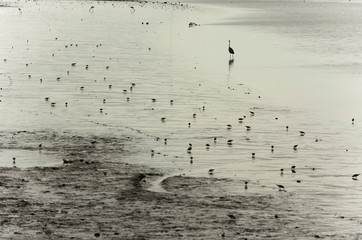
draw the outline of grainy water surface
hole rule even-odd
[[[132,135],[135,139],[128,148],[135,153],[127,161],[167,169],[172,173],[203,177],[229,177],[241,183],[224,191],[244,194],[244,181],[249,181],[248,193],[278,191],[276,184],[283,184],[288,193],[296,194],[301,202],[308,202],[329,212],[348,217],[355,222],[362,221],[362,181],[352,179],[352,175],[362,171],[362,113],[361,109],[362,71],[362,4],[353,2],[232,2],[228,6],[165,4],[159,3],[64,1],[36,1],[30,2],[3,3],[12,7],[0,7],[0,56],[0,107],[1,131],[38,130],[72,131],[76,133],[92,135]],[[12,160],[8,149],[0,152],[2,162]],[[235,61],[229,61],[228,39],[235,52]],[[29,155],[18,150],[17,155],[42,159],[38,154]],[[121,156],[108,156],[118,162]],[[208,174],[210,168],[215,169],[213,176]],[[189,22],[194,22],[199,26],[189,27]],[[190,142],[193,150],[187,152]],[[232,146],[226,143],[233,139]],[[295,174],[290,170],[295,165]]]

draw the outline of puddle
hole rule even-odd
[[[42,167],[49,166],[53,166],[57,165],[62,164],[62,160],[60,157],[53,153],[42,151],[18,150],[20,149],[2,149],[0,152],[0,167],[11,167],[15,166],[19,168],[26,168],[38,166]],[[14,164],[13,158],[15,158],[15,162]]]
[[[159,178],[152,182],[150,187],[146,190],[152,191],[150,192],[163,193],[170,193],[170,192],[164,189],[161,184],[163,180],[168,179],[166,178],[170,177],[174,175],[166,175],[168,176],[164,176]]]

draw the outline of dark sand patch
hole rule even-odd
[[[93,146],[96,150],[89,148],[87,143],[94,137],[72,137],[68,134],[56,134],[53,140],[47,140],[47,148],[52,151],[59,150],[61,155],[84,158],[72,164],[64,164],[53,167],[36,167],[27,169],[11,168],[0,168],[0,177],[1,199],[0,234],[2,239],[224,239],[286,239],[350,239],[355,236],[354,232],[345,233],[335,232],[334,225],[349,224],[349,221],[313,208],[301,210],[293,204],[290,193],[280,192],[273,194],[260,194],[230,195],[224,192],[222,187],[232,180],[212,178],[194,178],[182,176],[176,176],[165,179],[161,183],[167,193],[152,192],[147,190],[151,183],[163,175],[161,171],[141,166],[105,161],[100,156],[107,154],[126,153],[123,149],[109,144],[110,148]],[[98,137],[96,144],[103,145],[103,139],[108,143],[112,139],[120,144],[127,139],[105,138]],[[23,142],[31,136],[44,136],[49,134],[21,132],[14,135],[22,134]],[[67,138],[68,144],[63,146],[56,141]],[[8,142],[3,140],[1,147],[7,146]],[[13,149],[21,147],[12,142]]]

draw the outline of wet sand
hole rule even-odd
[[[356,235],[352,232],[344,233],[336,232],[334,226],[350,225],[356,223],[339,216],[331,215],[322,210],[305,205],[303,212],[294,207],[293,194],[286,191],[278,191],[277,186],[274,194],[249,194],[247,188],[244,194],[225,194],[224,188],[235,185],[235,180],[217,178],[212,176],[204,178],[195,178],[183,176],[166,177],[164,172],[144,166],[110,162],[105,159],[106,154],[126,156],[130,154],[121,146],[127,141],[132,141],[132,138],[104,138],[100,136],[89,137],[79,136],[74,133],[32,132],[3,132],[0,145],[2,149],[14,149],[23,148],[33,151],[39,151],[38,146],[39,141],[45,143],[41,150],[58,154],[60,164],[63,157],[73,162],[52,167],[16,168],[1,168],[0,177],[2,194],[0,203],[2,207],[0,234],[2,239],[177,239],[313,239],[317,238],[330,239],[350,239]],[[165,192],[155,192],[147,190],[159,178],[166,178],[160,183]],[[249,188],[258,188],[258,185],[250,185]]]
[[[243,193],[233,194],[225,190],[237,185],[244,187],[244,181],[219,178],[217,174],[202,178],[187,177],[183,175],[171,176],[164,170],[129,164],[114,159],[124,160],[133,155],[126,146],[136,144],[133,137],[124,137],[104,135],[98,133],[94,136],[81,132],[70,131],[64,132],[44,130],[24,131],[20,126],[18,131],[0,132],[0,148],[15,151],[25,150],[53,154],[60,160],[58,165],[47,167],[19,168],[17,160],[14,167],[0,169],[0,185],[2,192],[1,200],[2,210],[0,232],[1,239],[187,239],[312,239],[320,238],[327,239],[354,239],[361,223],[327,211],[307,203],[301,206],[300,201],[295,202],[296,196],[288,191],[279,191],[276,185],[267,191],[262,191],[263,186],[256,181],[252,181]],[[50,129],[57,124],[52,117],[42,121]],[[160,192],[150,191],[150,187],[157,181],[161,181],[159,188],[165,190]],[[40,117],[32,121],[39,126]],[[74,163],[63,164],[63,158]],[[55,108],[51,116],[58,116]],[[97,120],[91,129],[98,125]],[[62,117],[57,119],[58,122],[63,121]],[[35,129],[31,126],[23,129]],[[85,13],[90,13],[87,7]],[[17,126],[10,124],[13,128]]]

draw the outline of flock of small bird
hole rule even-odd
[[[228,44],[228,51],[230,55],[230,60],[233,60],[235,52],[231,46],[231,42],[229,39]],[[132,92],[136,85],[136,83],[131,83],[129,90],[124,88],[123,92],[126,94],[130,91]],[[191,142],[185,150],[188,154],[192,154],[193,147]],[[276,185],[280,191],[286,191],[285,187],[280,184],[276,184]],[[225,143],[229,146],[233,146],[233,139],[228,139]],[[208,174],[212,175],[217,171],[213,168],[208,170]],[[226,127],[227,130],[232,130],[233,128],[232,124],[227,124]],[[353,174],[352,177],[353,180],[357,180],[360,174]],[[246,116],[238,118],[238,122],[241,123],[245,120]],[[252,131],[252,127],[246,124],[245,129],[247,131]],[[74,46],[78,48],[78,44],[69,44],[65,46],[66,48]],[[88,11],[90,12],[94,12],[96,7],[95,6],[91,6]],[[291,166],[291,172],[294,173],[296,172],[296,166]],[[298,148],[298,144],[296,144],[291,147],[296,152]],[[190,164],[193,164],[195,160],[193,156],[190,156]],[[77,63],[72,61],[70,64],[71,67],[76,67]],[[160,119],[162,123],[166,122],[167,117],[163,117]],[[150,98],[151,102],[156,103],[158,99],[154,98]],[[55,107],[57,103],[52,101],[50,104],[51,107]],[[50,97],[48,96],[43,99],[47,102],[50,102]],[[249,111],[250,116],[255,116],[255,111]],[[305,136],[305,131],[299,131],[300,136]],[[168,144],[168,139],[164,137],[164,145]],[[255,158],[256,154],[255,152],[252,152],[250,157]],[[79,90],[83,91],[85,90],[85,86],[80,86]],[[244,181],[246,190],[248,187],[248,181]],[[210,144],[208,143],[205,145],[207,150],[210,148]],[[135,6],[130,6],[132,11],[136,11]],[[154,150],[151,150],[151,156],[154,156],[155,152]],[[56,77],[57,82],[63,79],[60,77]],[[175,100],[171,99],[169,104],[173,105],[174,101]],[[275,151],[274,150],[274,145],[271,145],[271,152]],[[89,70],[89,65],[85,65],[85,70]],[[14,166],[17,160],[14,156],[13,161]],[[285,169],[280,169],[280,174],[282,175]],[[100,107],[99,112],[103,113],[104,109]],[[217,137],[212,138],[215,144],[217,140]],[[103,104],[106,104],[107,100],[103,98]],[[68,102],[64,102],[65,107],[68,107]],[[196,119],[196,112],[191,116]],[[202,110],[205,111],[206,107],[202,105]],[[108,89],[112,89],[112,85],[108,85]],[[284,128],[288,131],[289,129],[289,125]],[[103,44],[99,44],[95,47],[101,47]],[[105,66],[105,69],[108,70],[110,66]],[[67,75],[71,74],[69,70],[67,70]],[[126,97],[127,101],[130,101],[130,97]],[[191,123],[189,122],[187,127],[191,127]],[[18,12],[22,13],[21,7]],[[352,120],[352,124],[354,124],[354,117]],[[30,73],[27,77],[31,78]],[[4,62],[7,62],[7,59],[4,59]],[[298,180],[296,181],[299,183],[302,181]],[[156,138],[157,142],[160,138]],[[41,149],[41,145],[39,145],[39,149]],[[41,84],[43,79],[40,79]],[[317,138],[316,141],[320,141]],[[57,39],[55,37],[55,42]],[[148,25],[148,22],[145,23]],[[148,49],[151,50],[151,48]]]

